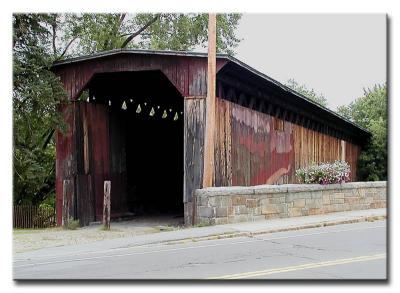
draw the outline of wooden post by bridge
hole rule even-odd
[[[110,199],[111,185],[111,181],[104,181],[104,195],[103,214],[103,226],[105,230],[110,230]]]
[[[71,180],[63,180],[63,193],[62,212],[62,227],[65,229],[69,228],[68,227],[69,220],[70,214],[69,216],[70,203],[72,188]]]

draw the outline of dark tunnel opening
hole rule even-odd
[[[128,215],[170,215],[176,217],[183,217],[183,120],[183,97],[161,71],[143,71],[137,72],[104,73],[96,75],[88,85],[89,93],[88,101],[92,103],[101,103],[109,106],[110,179],[112,183],[111,210],[113,218]]]

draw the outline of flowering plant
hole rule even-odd
[[[314,164],[310,166],[296,170],[295,174],[301,183],[311,184],[313,183],[326,184],[330,184],[346,182],[350,180],[350,167],[348,163],[344,161],[336,161],[332,163],[323,163],[318,165]]]

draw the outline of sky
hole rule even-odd
[[[237,48],[235,57],[263,73],[283,83],[292,78],[326,97],[328,101],[328,107],[334,110],[340,105],[347,105],[353,100],[363,95],[365,88],[371,88],[376,84],[383,84],[386,80],[386,14],[244,14],[237,29],[237,36],[242,40]]]

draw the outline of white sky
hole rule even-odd
[[[363,88],[373,87],[374,84],[380,84],[386,81],[386,15],[382,14],[243,14],[237,33],[242,40],[236,50],[236,58],[267,75],[283,83],[292,78],[326,97],[330,108],[334,110],[340,105],[347,104],[352,100],[363,95]]]

